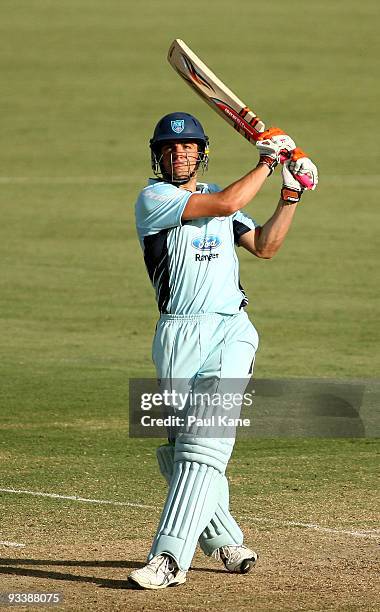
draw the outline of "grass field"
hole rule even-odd
[[[144,562],[165,495],[165,485],[157,473],[154,441],[128,438],[128,379],[154,376],[150,350],[157,312],[135,233],[133,204],[150,171],[147,143],[157,118],[169,111],[186,110],[200,117],[212,142],[209,180],[224,185],[247,172],[256,163],[257,153],[188,89],[165,62],[171,39],[181,37],[270,124],[281,125],[309,152],[320,168],[320,186],[314,194],[306,194],[285,246],[273,261],[260,261],[240,252],[242,282],[250,298],[249,313],[262,338],[255,371],[258,378],[306,377],[378,382],[378,288],[375,252],[379,229],[378,192],[380,185],[375,148],[379,88],[374,58],[379,51],[377,26],[380,10],[376,0],[359,3],[322,0],[309,6],[298,1],[261,3],[179,3],[148,0],[141,6],[115,0],[2,0],[0,28],[1,112],[0,155],[0,381],[0,591],[61,591],[64,595],[63,610],[185,610],[222,609],[370,611],[380,607],[375,578],[377,520],[376,509],[378,441],[371,437],[356,439],[251,439],[238,442],[229,467],[233,511],[262,558],[253,574],[231,577],[198,552],[187,584],[183,588],[151,594],[127,589],[126,574]],[[262,222],[271,215],[280,187],[279,172],[246,211]],[[74,501],[69,496],[114,502]],[[56,499],[31,493],[59,494]]]

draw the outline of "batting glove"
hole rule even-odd
[[[270,128],[262,133],[256,144],[259,151],[260,157],[258,165],[263,164],[267,165],[270,171],[269,176],[281,160],[282,164],[284,160],[290,157],[291,153],[296,147],[295,142],[279,128]]]
[[[289,171],[292,173],[293,177],[297,179],[306,190],[315,190],[319,180],[317,167],[305,153],[300,149],[296,148],[292,153],[289,162]]]
[[[293,175],[289,168],[290,161],[284,161],[282,168],[282,173],[283,183],[281,191],[281,199],[285,202],[289,204],[297,203],[300,201],[304,188],[300,183]]]

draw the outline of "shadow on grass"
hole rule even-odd
[[[103,588],[120,589],[135,589],[135,587],[126,580],[119,580],[104,578],[100,578],[93,576],[78,575],[69,573],[46,570],[8,566],[0,566],[0,574],[7,575],[31,577],[45,579],[86,583],[91,583]],[[45,563],[38,560],[27,559],[25,564],[36,565]],[[26,560],[16,560],[19,564],[23,564]],[[54,565],[54,562],[49,561],[49,565]],[[79,563],[75,565],[79,566]],[[144,564],[138,564],[141,566]]]
[[[135,561],[119,560],[65,560],[43,559],[31,559],[18,557],[20,558],[0,558],[0,566],[13,565],[40,565],[57,566],[80,567],[103,567],[126,568],[136,568],[143,567],[145,563]]]
[[[7,575],[22,576],[65,581],[91,583],[103,588],[118,589],[125,589],[140,590],[126,580],[109,579],[57,571],[20,567],[17,565],[28,566],[38,565],[75,567],[126,568],[134,569],[144,567],[145,563],[134,561],[124,561],[120,560],[116,561],[108,560],[95,561],[81,560],[51,560],[12,558],[0,559],[0,574]],[[200,572],[227,573],[222,569],[196,568],[191,568],[191,571]]]

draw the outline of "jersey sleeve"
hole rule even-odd
[[[155,185],[151,185],[145,188],[140,194],[136,204],[136,223],[140,239],[165,229],[181,226],[181,218],[188,200],[192,194],[191,192],[177,188],[172,185],[164,183],[160,183]]]
[[[212,183],[208,183],[207,186],[207,192],[210,193],[220,192],[221,191],[221,187],[219,185]]]
[[[233,231],[235,244],[239,247],[239,240],[241,236],[250,231],[260,226],[257,222],[246,214],[239,210],[233,216]]]

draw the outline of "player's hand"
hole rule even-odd
[[[288,169],[304,188],[310,190],[315,190],[318,183],[318,171],[316,165],[306,155],[301,149],[295,149],[292,153],[291,157],[289,160]]]
[[[282,169],[282,173],[283,183],[281,193],[281,199],[289,204],[296,203],[300,201],[304,188],[300,183],[294,176],[290,170],[289,166],[291,162],[288,160],[283,163]]]
[[[259,163],[267,165],[271,174],[281,160],[282,164],[284,160],[290,157],[291,153],[296,147],[295,142],[279,128],[270,128],[262,133],[256,144],[260,156]]]

